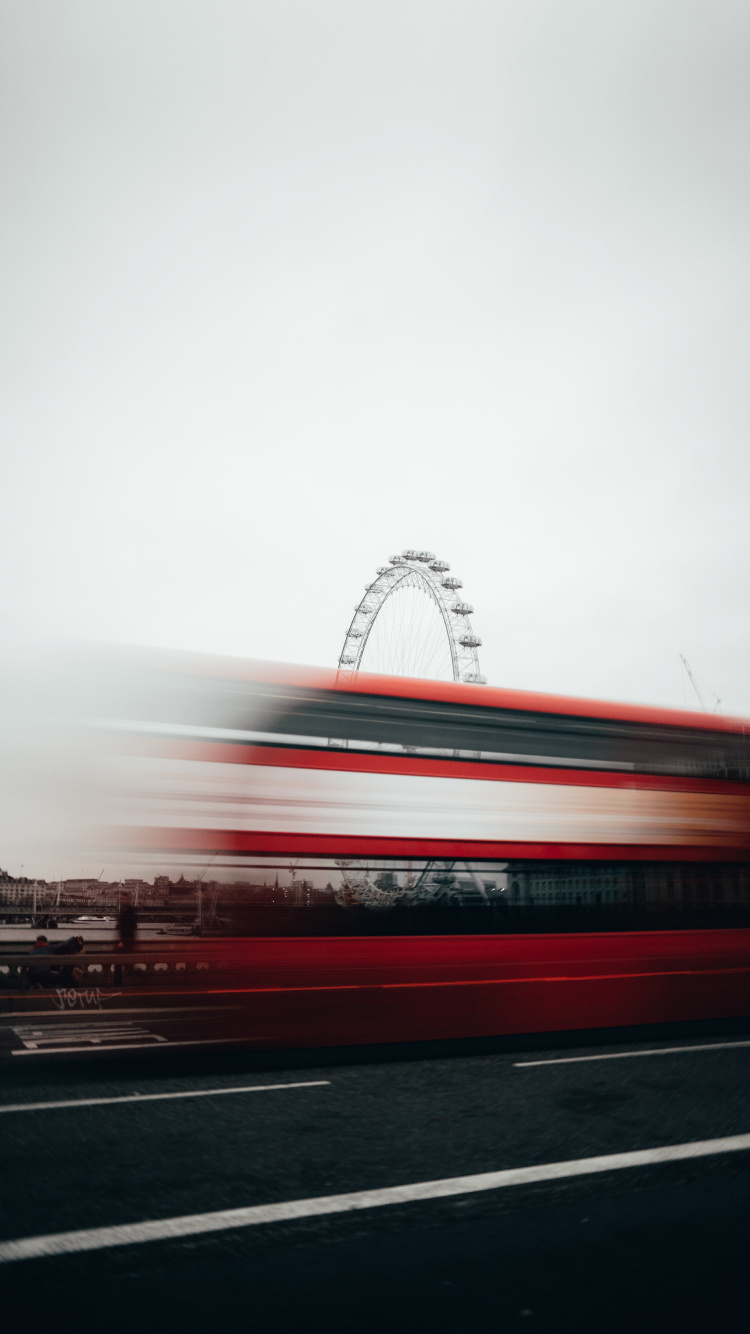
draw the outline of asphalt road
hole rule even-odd
[[[14,1036],[0,1065],[0,1109],[0,1121],[1,1241],[170,1219],[271,1203],[310,1199],[749,1134],[750,1040],[737,1031],[599,1045],[483,1051],[455,1046],[447,1056],[434,1050],[259,1054],[196,1048],[55,1056],[43,1048],[20,1060],[6,1053],[21,1049]],[[135,1330],[388,1331],[745,1329],[747,1324],[750,1149],[433,1198],[395,1203],[192,1234],[1,1263],[2,1309],[14,1325]],[[581,1062],[572,1058],[665,1048],[676,1052]],[[29,1105],[62,1101],[79,1105],[31,1110]]]

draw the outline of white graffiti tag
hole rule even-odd
[[[62,988],[56,988],[56,998],[52,998],[56,1007],[60,1010],[80,1008],[82,1009],[93,1006],[101,1010],[103,1000],[111,999],[122,994],[112,992],[102,993],[101,988],[81,990]]]

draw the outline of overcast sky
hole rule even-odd
[[[5,639],[64,634],[334,665],[366,578],[403,546],[428,547],[450,562],[475,606],[481,665],[491,684],[683,705],[682,651],[728,712],[750,712],[748,371],[750,7],[739,0],[418,0],[0,0],[3,229],[2,547],[5,558],[0,614]]]

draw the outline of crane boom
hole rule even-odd
[[[709,712],[701,694],[695,678],[686,657],[681,652],[680,656],[681,660],[696,694],[700,704],[704,712]]]
[[[699,689],[697,682],[689,664],[685,656],[681,652],[680,657],[702,708],[704,712],[717,712],[721,701],[718,695],[716,697],[716,703],[713,710],[709,710]]]

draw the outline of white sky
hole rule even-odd
[[[680,650],[731,711],[750,713],[748,598],[748,373],[750,10],[741,0],[451,0],[0,0],[0,55],[3,307],[2,544],[5,560],[0,617],[6,639],[66,634],[334,665],[363,583],[390,554],[410,545],[436,550],[464,580],[490,683],[592,696],[684,703]]]

